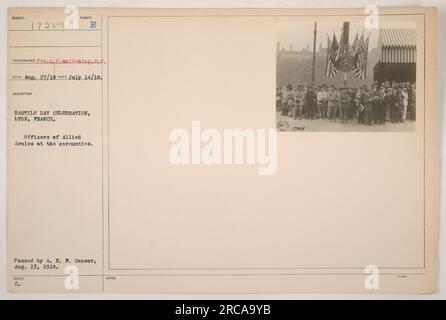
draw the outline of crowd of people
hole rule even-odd
[[[315,86],[314,84],[308,85],[290,85],[277,88],[276,103],[276,108],[282,115],[298,119],[325,119],[336,122],[346,123],[348,119],[357,119],[358,124],[369,125],[385,125],[387,120],[393,123],[403,122],[407,120],[415,120],[416,112],[416,88],[415,83],[403,82],[394,82],[385,81],[381,83],[375,82],[370,86],[365,85],[359,88],[330,86],[326,85]]]

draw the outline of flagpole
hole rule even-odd
[[[316,43],[317,27],[317,23],[315,20],[314,29],[314,33],[313,50],[313,54],[312,71],[312,81],[314,84],[315,80],[315,68],[316,50]]]

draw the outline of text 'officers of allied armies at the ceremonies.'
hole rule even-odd
[[[403,122],[407,119],[415,121],[416,113],[416,88],[415,83],[385,81],[381,83],[374,82],[370,87],[366,85],[358,88],[321,85],[317,87],[313,84],[305,86],[301,84],[296,86],[290,85],[277,88],[276,99],[276,109],[281,115],[300,120],[327,119],[332,122],[347,123],[349,119],[357,119],[357,124],[370,125],[385,125],[387,121],[391,123]]]

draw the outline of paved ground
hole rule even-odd
[[[281,123],[281,128],[289,128],[282,131],[362,131],[366,132],[370,131],[377,132],[394,132],[415,131],[415,121],[407,120],[403,123],[392,123],[388,120],[385,125],[370,125],[372,126],[358,124],[356,119],[347,120],[347,123],[340,123],[340,121],[332,122],[326,119],[320,119],[308,120],[310,119],[295,120],[290,117],[284,116],[277,112],[276,115],[277,124]]]

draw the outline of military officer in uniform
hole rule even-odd
[[[364,123],[367,125],[372,125],[373,117],[373,107],[371,98],[371,94],[370,94],[367,86],[364,86],[361,100],[364,107]]]
[[[305,104],[307,116],[308,119],[314,119],[314,118],[316,111],[316,95],[312,87],[311,86],[307,86],[307,91],[305,95]]]
[[[339,114],[340,122],[342,123],[346,123],[347,117],[347,113],[350,106],[350,94],[348,90],[348,88],[341,88],[340,99],[340,105]]]
[[[332,85],[329,90],[327,95],[328,109],[328,118],[330,122],[335,121],[336,117],[336,111],[337,107],[338,99],[337,95],[335,91],[335,87]]]
[[[296,96],[296,113],[294,119],[297,119],[297,115],[299,116],[299,120],[301,120],[304,113],[305,97],[305,93],[304,89],[302,85],[299,85],[298,88]]]
[[[327,110],[327,93],[325,87],[326,86],[321,86],[319,91],[317,94],[317,99],[318,117],[322,119],[324,119],[326,118]]]

